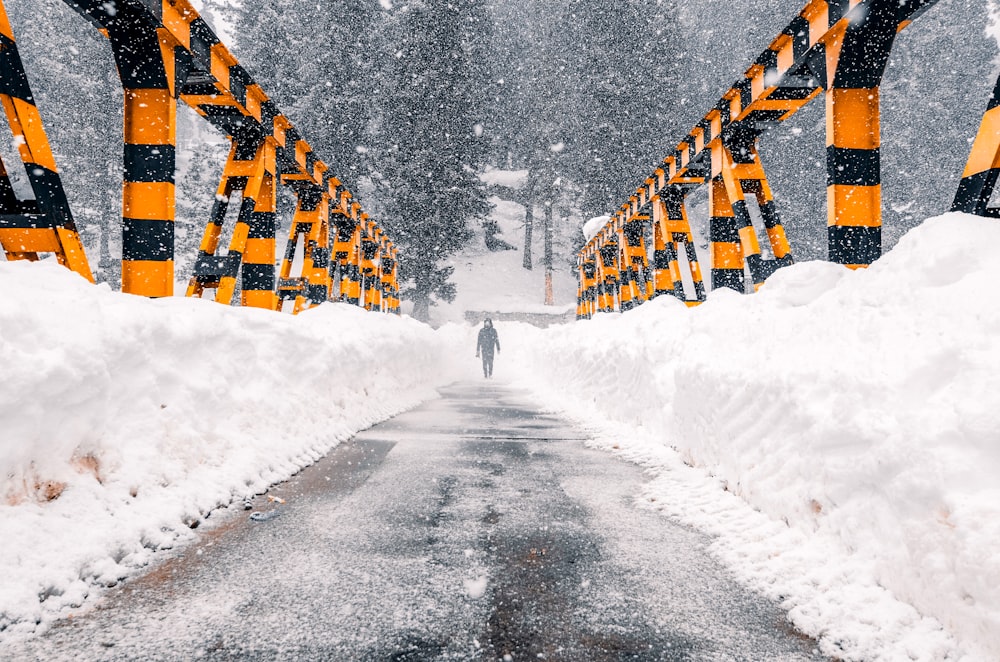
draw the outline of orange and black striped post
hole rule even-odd
[[[899,2],[872,2],[866,12],[856,20],[846,22],[845,26],[826,47],[826,80],[827,190],[829,257],[831,261],[855,268],[869,265],[881,255],[881,220],[880,119],[879,86],[899,24],[896,13]]]
[[[376,234],[372,221],[365,220],[365,230],[361,242],[361,284],[363,304],[366,310],[377,310],[380,305],[380,299],[379,294],[381,286],[381,278],[376,266],[379,261],[379,239]]]
[[[277,218],[276,213],[277,175],[276,170],[276,141],[269,136],[261,145],[256,172],[249,182],[241,204],[239,224],[246,224],[246,240],[243,254],[241,304],[245,306],[276,310],[278,306],[275,271]]]
[[[336,231],[335,252],[335,257],[338,263],[340,286],[339,299],[357,306],[361,303],[360,260],[361,228],[358,216],[360,206],[356,203],[348,203],[347,213],[339,216],[335,222]]]
[[[234,143],[222,177],[212,215],[204,233],[194,271],[187,290],[187,296],[201,297],[206,289],[216,288],[215,301],[225,304],[232,304],[238,275],[242,267],[241,305],[277,310],[278,301],[275,291],[275,207],[276,181],[275,140],[270,137],[258,143]],[[222,228],[230,199],[234,192],[242,189],[243,195],[238,216],[226,256],[215,255],[220,243]]]
[[[614,312],[618,303],[620,293],[619,272],[619,247],[616,238],[602,244],[599,249],[601,272],[602,277],[599,286],[599,311],[604,312]]]
[[[381,286],[381,305],[380,307],[383,312],[392,312],[392,303],[393,287],[392,283],[394,266],[393,249],[391,242],[387,237],[383,235],[381,243],[380,254],[380,259],[378,264],[379,278]]]
[[[602,237],[600,234],[594,239],[595,247],[596,285],[596,293],[595,298],[596,304],[595,313],[605,311],[608,307],[606,287],[605,285],[606,277],[606,270],[604,256],[601,250],[602,244]]]
[[[582,260],[579,264],[579,270],[580,288],[577,319],[589,319],[593,315],[597,288],[596,283],[597,269],[593,256]]]
[[[329,208],[327,195],[308,186],[299,190],[297,208],[292,223],[288,244],[279,279],[279,297],[294,297],[293,314],[327,301],[330,293],[329,273],[330,252],[329,245],[328,214]],[[301,238],[303,255],[300,277],[292,277],[291,272],[298,242]],[[289,293],[282,295],[282,289]]]
[[[59,173],[30,88],[4,6],[0,0],[0,99],[35,200],[20,200],[16,194],[3,163],[0,158],[0,244],[8,260],[38,260],[38,253],[50,252],[55,254],[59,262],[92,282],[94,279],[72,216]]]
[[[296,189],[296,208],[289,229],[289,233],[278,276],[276,291],[279,302],[279,309],[283,309],[286,301],[295,301],[301,296],[305,286],[304,265],[309,240],[313,230],[315,216],[319,195],[312,191]],[[296,254],[300,245],[303,249],[303,262],[299,275],[292,276]]]
[[[642,281],[643,291],[642,295],[645,302],[654,299],[654,287],[653,276],[650,257],[648,251],[648,240],[652,239],[652,223],[643,223],[643,245],[641,255]]]
[[[662,223],[654,221],[654,245],[653,268],[654,297],[676,294],[677,282],[680,278],[680,272],[677,266],[677,256],[674,243],[668,240]],[[655,206],[663,206],[661,199],[657,198],[653,200],[654,210],[654,218],[659,216]],[[683,284],[681,283],[682,292]]]
[[[387,305],[387,311],[393,314],[400,314],[400,306],[398,276],[399,262],[398,249],[393,245],[389,251],[388,264],[384,259],[383,263],[384,269],[386,266],[390,270],[389,277],[389,285]]]
[[[793,264],[792,251],[758,153],[754,143],[750,142],[728,152],[733,168],[733,174],[743,193],[751,193],[755,196],[774,259],[774,264],[767,264],[765,278],[779,268]]]
[[[654,273],[658,295],[671,294],[679,299],[690,303],[704,301],[706,297],[705,288],[691,228],[686,212],[683,189],[671,188],[653,202],[653,214],[654,228],[659,235],[662,248],[658,258],[660,266]],[[684,254],[695,296],[694,300],[689,300],[684,289],[683,276],[680,261],[681,244],[684,244]]]
[[[711,180],[709,195],[709,202],[711,213],[709,230],[712,260],[712,289],[730,288],[742,293],[746,292],[743,256],[741,238],[742,220],[737,218],[728,195],[726,184],[721,174]]]
[[[304,292],[296,300],[296,306],[299,310],[322,304],[330,299],[331,287],[329,271],[331,254],[330,243],[330,232],[328,218],[328,200],[325,196],[321,199],[319,214],[320,218],[306,248],[308,257],[303,266],[303,276],[305,280]]]
[[[172,296],[173,290],[175,193],[174,184],[176,131],[175,58],[173,44],[166,30],[154,28],[148,20],[146,8],[137,3],[121,2],[115,4],[115,12],[105,23],[124,93],[124,177],[122,199],[122,291],[150,297]]]
[[[209,221],[204,232],[195,266],[186,293],[188,297],[202,297],[206,289],[216,289],[216,301],[227,304],[231,303],[231,299],[242,258],[241,252],[231,252],[224,256],[216,256],[222,237],[222,232],[231,198],[235,192],[245,189],[248,181],[254,170],[256,154],[255,146],[233,141],[216,194]],[[224,279],[228,279],[226,287],[229,293],[228,299],[218,291]]]
[[[627,245],[627,241],[624,235],[624,231],[620,230],[617,237],[618,257],[617,255],[618,273],[618,281],[619,307],[621,312],[625,312],[635,307],[634,296],[634,275],[628,260]]]
[[[277,294],[279,301],[294,300],[293,313],[297,313],[312,305],[317,305],[327,299],[329,262],[328,233],[325,226],[328,209],[327,198],[325,193],[311,186],[296,186],[297,205],[289,230],[289,236],[278,279]],[[302,259],[299,275],[293,275],[294,262],[300,245],[302,246]]]
[[[1000,173],[1000,79],[998,79],[983,117],[952,206],[952,210],[984,216],[999,217],[1000,213],[997,209],[988,206]]]
[[[770,272],[762,257],[758,239],[744,195],[742,181],[737,177],[736,168],[729,149],[722,149],[722,156],[723,161],[721,175],[726,188],[726,193],[731,205],[733,216],[733,224],[738,229],[740,249],[744,263],[749,270],[755,291],[760,288]]]
[[[622,311],[626,310],[641,304],[648,298],[646,285],[647,279],[647,273],[645,235],[645,222],[647,218],[643,216],[632,219],[624,225],[620,237],[623,250],[622,279]],[[629,303],[626,307],[626,299]]]

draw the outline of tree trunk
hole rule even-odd
[[[429,295],[425,293],[415,292],[413,298],[413,307],[411,315],[416,320],[426,323],[429,321]]]
[[[553,207],[551,201],[546,201],[545,206],[543,232],[543,263],[545,270],[545,305],[554,305],[554,300],[552,284],[552,274],[553,258],[552,251],[553,229]]]
[[[414,319],[425,323],[429,322],[430,296],[431,296],[429,280],[425,273],[419,272],[414,275],[414,289],[412,297],[413,305],[413,309],[411,315]]]
[[[531,250],[533,223],[533,205],[529,200],[526,204],[525,223],[524,248],[523,261],[523,267],[528,270],[532,270],[532,261]]]

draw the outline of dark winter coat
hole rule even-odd
[[[492,357],[494,353],[494,347],[497,351],[501,350],[496,330],[492,327],[484,327],[479,331],[477,345],[477,355],[481,352],[485,356]]]

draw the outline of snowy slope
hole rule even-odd
[[[432,387],[455,380],[449,330],[434,331],[413,321],[339,305],[325,305],[296,317],[181,298],[153,301],[96,287],[50,261],[36,264],[0,262],[0,497],[0,630],[6,636],[27,633],[93,598],[98,587],[112,585],[150,561],[154,553],[191,537],[191,529],[217,509],[286,478],[359,430],[436,395]]]
[[[548,313],[560,314],[576,310],[577,283],[572,268],[573,247],[569,241],[569,234],[579,234],[577,219],[571,219],[569,228],[558,215],[554,222],[555,228],[553,282],[554,306],[544,306],[545,283],[542,263],[543,247],[541,208],[536,209],[532,246],[533,269],[529,271],[522,267],[524,236],[524,206],[495,197],[491,201],[495,206],[493,216],[501,230],[500,238],[516,248],[514,250],[491,252],[485,249],[482,231],[478,231],[468,247],[448,263],[455,268],[454,279],[458,293],[454,302],[440,304],[431,309],[432,320],[436,324],[444,322],[462,322],[466,311]]]
[[[715,547],[747,580],[784,601],[798,627],[821,638],[825,652],[849,659],[1000,659],[1000,349],[1000,313],[995,290],[1000,277],[1000,224],[991,219],[952,214],[927,221],[869,269],[853,272],[829,263],[803,263],[777,273],[756,296],[716,291],[704,306],[690,310],[671,298],[659,299],[625,315],[608,315],[544,331],[521,325],[504,328],[509,367],[545,401],[604,431],[607,445],[653,467],[659,475],[647,494],[652,505],[722,536]],[[692,479],[682,462],[702,469],[715,479],[709,487]],[[739,507],[740,499],[759,512]]]

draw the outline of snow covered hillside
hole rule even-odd
[[[572,269],[575,247],[570,240],[580,234],[578,219],[571,218],[568,223],[557,215],[555,219],[553,281],[554,306],[544,306],[545,270],[542,264],[543,244],[541,219],[536,215],[532,244],[533,270],[522,268],[525,207],[520,204],[495,197],[490,200],[494,205],[492,216],[500,230],[500,238],[513,246],[511,250],[492,252],[485,249],[481,229],[467,248],[450,259],[449,265],[455,267],[454,278],[458,294],[452,303],[440,303],[431,310],[432,320],[437,324],[448,322],[463,322],[467,311],[544,314],[563,319],[571,313],[575,316],[577,289],[576,277]]]
[[[625,315],[616,314],[544,331],[521,325],[499,329],[506,342],[503,373],[514,374],[545,401],[604,431],[605,444],[654,469],[658,475],[646,496],[652,505],[722,536],[715,547],[749,582],[785,602],[797,627],[821,639],[826,652],[848,659],[1000,659],[1000,379],[1000,313],[994,287],[1000,276],[1000,224],[991,219],[952,214],[930,220],[905,236],[898,246],[867,270],[851,271],[830,263],[803,263],[779,272],[754,297],[716,291],[705,305],[689,310],[672,298],[660,298]],[[705,470],[717,483],[699,493],[678,486],[691,479],[681,462]],[[760,513],[735,507],[733,494]]]

